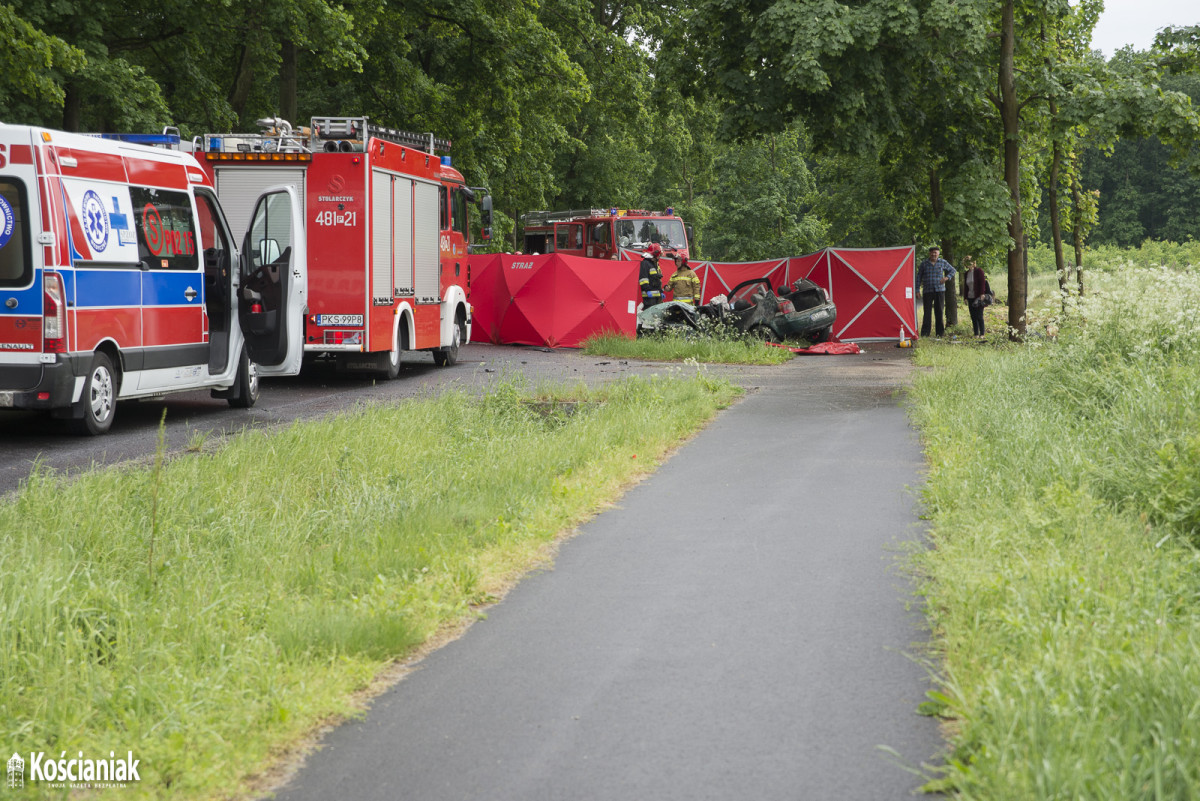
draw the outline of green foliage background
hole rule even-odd
[[[456,163],[472,184],[489,186],[496,200],[496,248],[516,248],[518,217],[529,210],[589,207],[675,207],[696,229],[700,257],[725,260],[773,258],[832,245],[863,247],[935,242],[1000,262],[1011,243],[1005,228],[1011,205],[1001,177],[996,112],[985,99],[994,86],[996,9],[983,0],[953,4],[922,0],[867,5],[813,0],[756,0],[732,15],[719,0],[588,2],[576,0],[344,0],[266,0],[260,3],[184,0],[9,0],[0,6],[0,30],[8,41],[0,74],[0,120],[84,131],[152,131],[174,124],[188,137],[215,131],[253,131],[258,118],[284,116],[301,125],[314,115],[368,115],[380,123],[450,138]],[[1197,183],[1182,167],[1197,129],[1184,101],[1197,95],[1194,29],[1165,35],[1157,55],[1122,53],[1106,65],[1085,47],[1099,5],[1026,0],[1018,13],[1029,109],[1023,134],[1025,202],[1034,239],[1048,240],[1046,172],[1053,141],[1071,158],[1086,151],[1085,200],[1100,192],[1096,242],[1129,245],[1147,238],[1184,240],[1197,232]],[[1044,97],[1059,98],[1058,116],[1046,118]]]

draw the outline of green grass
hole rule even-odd
[[[945,774],[932,786],[955,790],[963,799],[1183,799],[1200,797],[1200,474],[1200,279],[1193,271],[1131,269],[1096,277],[1089,295],[1058,310],[1059,338],[1035,340],[1023,347],[921,346],[915,358],[933,369],[919,376],[912,394],[912,413],[922,435],[931,468],[923,494],[932,527],[932,547],[914,556],[934,634],[933,666],[941,685],[927,706],[950,719],[953,751]]]
[[[1147,268],[1162,267],[1181,269],[1200,264],[1200,242],[1192,241],[1181,243],[1147,240],[1137,249],[1121,248],[1103,245],[1086,247],[1084,251],[1085,276],[1089,271],[1112,272],[1134,268]],[[1055,259],[1052,247],[1044,245],[1034,245],[1029,252],[1030,274],[1055,273]],[[1064,257],[1069,267],[1074,265],[1074,251],[1069,243],[1064,243]]]
[[[699,363],[756,364],[767,365],[782,364],[793,358],[793,354],[785,348],[767,346],[761,340],[745,337],[686,337],[668,334],[644,336],[635,339],[616,334],[597,335],[584,342],[584,352],[590,355],[651,361],[682,361],[693,360]]]
[[[322,721],[355,711],[354,697],[382,668],[445,626],[469,618],[518,574],[543,558],[558,533],[582,521],[739,393],[731,384],[710,380],[701,372],[694,376],[628,380],[599,389],[563,388],[529,391],[508,384],[479,399],[460,393],[371,409],[271,433],[254,432],[186,452],[156,468],[94,471],[69,480],[39,470],[16,497],[0,505],[0,722],[8,752],[94,757],[133,750],[142,779],[121,793],[127,798],[239,798],[247,781]],[[55,797],[63,792],[27,783],[21,797]]]

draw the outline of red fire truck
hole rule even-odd
[[[491,198],[479,189],[469,187],[447,157],[434,154],[450,150],[450,142],[427,134],[408,133],[372,124],[366,117],[316,117],[309,128],[294,129],[283,119],[259,120],[259,134],[207,134],[197,143],[222,203],[235,228],[246,225],[251,200],[266,186],[293,185],[301,199],[308,256],[308,309],[305,315],[304,346],[306,357],[332,356],[340,370],[368,370],[393,379],[399,372],[403,351],[430,351],[438,366],[455,364],[460,345],[470,338],[471,308],[467,301],[469,228],[468,203],[479,202],[484,239],[490,236]]]
[[[622,250],[639,252],[652,242],[663,246],[665,257],[688,256],[692,230],[669,208],[662,212],[611,208],[607,209],[580,209],[554,212],[550,211],[530,212],[522,216],[525,253],[557,253],[603,259],[620,259]]]

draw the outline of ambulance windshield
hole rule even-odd
[[[29,241],[27,236],[28,218],[23,184],[13,179],[0,179],[0,286],[14,287],[25,286],[30,282],[32,275]]]
[[[621,247],[642,251],[649,243],[655,243],[665,248],[687,248],[683,224],[679,219],[638,219],[622,218],[617,221],[616,226],[618,243]]]

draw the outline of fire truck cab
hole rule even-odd
[[[439,366],[455,364],[461,344],[470,340],[471,308],[466,298],[469,287],[469,204],[480,204],[484,239],[490,235],[491,200],[482,189],[470,187],[444,154],[452,143],[432,136],[390,129],[371,123],[367,117],[315,117],[308,128],[295,129],[282,119],[259,120],[259,134],[207,134],[197,144],[202,160],[226,209],[245,209],[261,187],[280,183],[292,187],[300,198],[305,224],[300,237],[306,242],[309,262],[309,289],[303,336],[306,357],[333,359],[339,370],[370,371],[389,379],[398,376],[404,351],[428,351]]]
[[[247,204],[244,245],[230,227],[208,177],[193,157],[179,150],[178,134],[153,135],[136,144],[131,136],[98,137],[0,123],[0,409],[45,410],[68,421],[78,433],[102,434],[112,426],[117,401],[206,388],[235,406],[249,407],[257,400],[259,375],[293,375],[300,370],[306,279],[298,196],[286,186],[267,187]]]
[[[641,210],[611,209],[580,209],[555,212],[547,211],[530,212],[522,216],[525,253],[556,253],[602,259],[620,259],[623,251],[641,252],[651,243],[659,244],[667,257],[688,256],[692,230],[669,208],[663,213]]]

